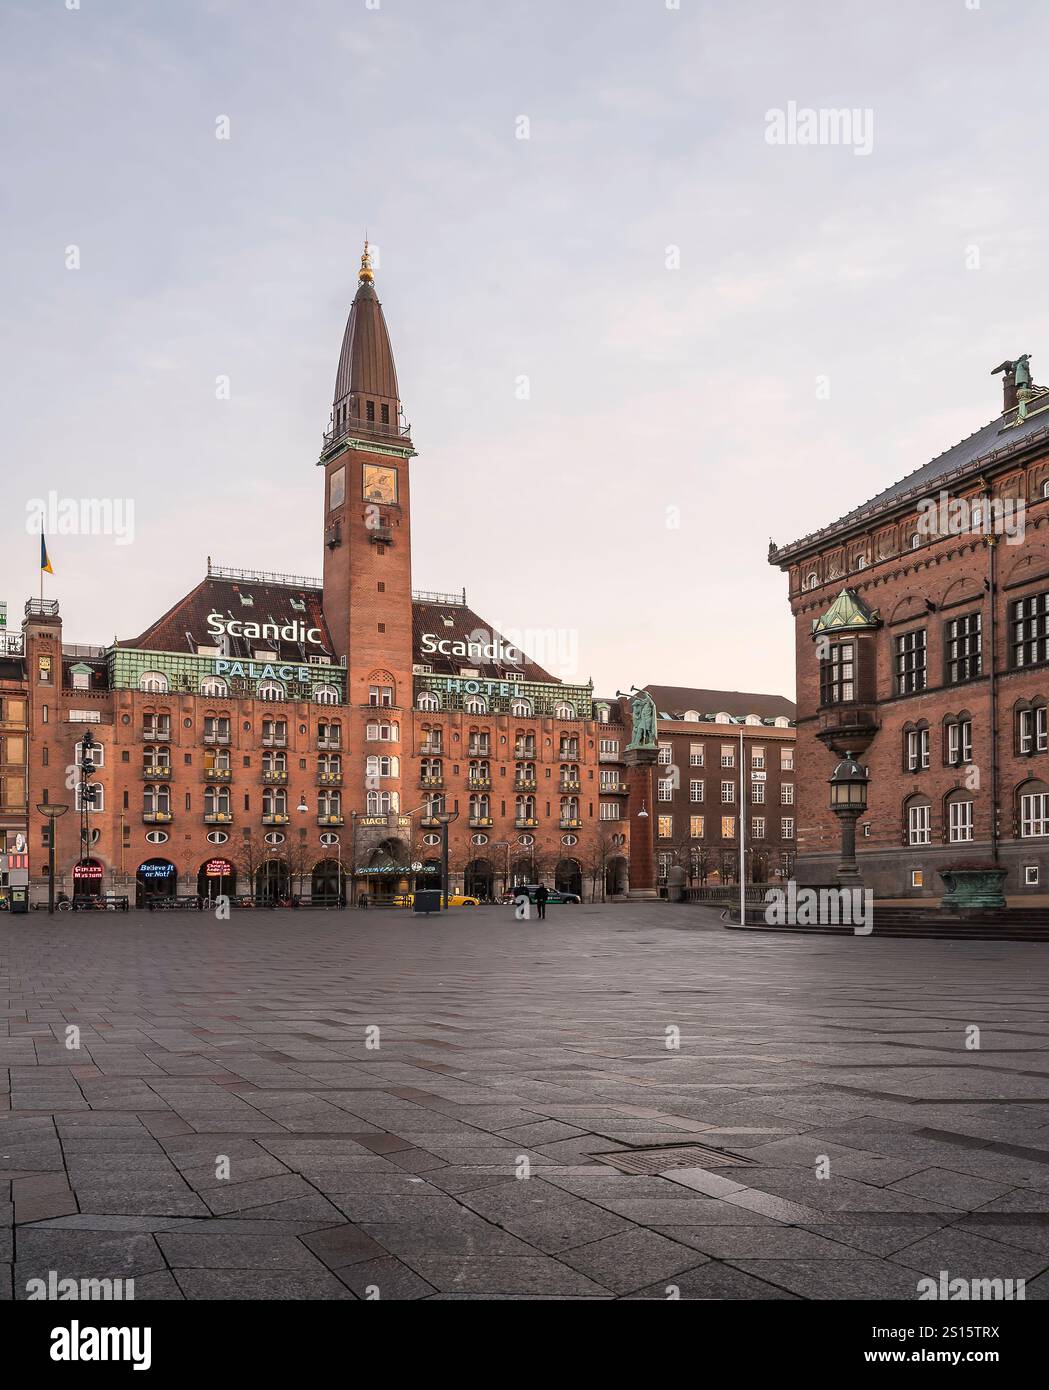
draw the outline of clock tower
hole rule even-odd
[[[332,417],[319,462],[324,471],[324,530],[323,609],[336,654],[347,666],[347,707],[342,742],[348,759],[343,778],[347,808],[369,815],[408,810],[401,795],[404,768],[400,740],[409,738],[413,663],[409,462],[415,453],[401,408],[395,365],[387,326],[375,289],[371,258],[365,242],[357,290],[346,325],[337,372]],[[382,741],[367,737],[377,724],[383,725]]]

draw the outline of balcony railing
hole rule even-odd
[[[167,824],[171,822],[173,818],[173,813],[169,811],[143,811],[142,816],[143,823],[148,824]]]
[[[534,791],[537,787],[537,780],[534,778],[516,778],[513,783],[513,791]]]
[[[330,813],[328,814],[319,814],[317,817],[317,824],[323,826],[340,826],[344,824],[344,816],[340,813]]]
[[[269,735],[264,734],[261,739],[261,744],[263,747],[282,748],[287,747],[287,734],[277,735],[273,734]],[[321,743],[321,747],[327,746]]]
[[[483,828],[493,826],[493,818],[489,815],[471,815],[469,818],[469,826],[472,828]]]
[[[565,793],[578,792],[581,788],[581,782],[579,778],[561,779],[558,785],[559,792]]]
[[[419,783],[421,787],[440,788],[444,786],[444,778],[443,774],[428,774],[426,775],[420,775]]]
[[[318,750],[325,751],[336,751],[341,749],[341,738],[328,736],[318,738],[317,745]],[[286,739],[275,741],[272,746],[286,746]],[[265,738],[262,744],[266,744]]]
[[[228,730],[226,731],[205,731],[203,735],[203,743],[206,745],[228,745],[230,742],[230,734]]]
[[[621,763],[623,759],[619,751],[612,752],[599,750],[598,757],[599,762],[609,763],[607,762]]]
[[[490,776],[480,776],[470,775],[468,779],[468,789],[473,790],[490,790],[492,786],[492,780]]]
[[[231,822],[233,818],[231,812],[204,812],[202,821],[206,824],[227,824]]]
[[[324,772],[318,772],[317,780],[319,785],[326,786],[341,786],[343,783],[343,775],[341,771],[337,772]]]
[[[261,773],[261,780],[263,784],[270,785],[286,785],[288,781],[288,772],[285,770],[269,770],[263,769]]]
[[[531,816],[515,816],[515,828],[522,829],[534,828],[538,826],[539,822],[537,817]]]
[[[581,828],[582,822],[580,817],[571,817],[561,816],[559,823],[561,829],[576,829]]]
[[[263,825],[284,825],[288,823],[290,819],[288,813],[278,813],[274,812],[268,813],[263,812],[261,819]]]
[[[410,437],[410,425],[405,421],[400,420],[394,421],[368,420],[355,415],[350,415],[324,434],[322,453],[326,452],[345,438],[355,438],[361,435],[377,435],[383,438],[396,439],[406,439]]]
[[[628,784],[621,782],[611,784],[601,783],[599,787],[600,794],[605,795],[612,795],[627,794],[629,790]]]
[[[561,745],[559,752],[559,760],[577,759],[579,755],[578,745]]]
[[[439,756],[443,754],[443,746],[439,743],[435,743],[425,742],[420,745],[420,754],[423,756],[431,756],[435,755]]]
[[[171,735],[170,725],[151,726],[147,725],[140,728],[139,735],[141,740],[149,742],[165,743],[170,741]]]
[[[171,768],[169,764],[157,764],[153,765],[145,764],[140,768],[140,775],[143,780],[152,781],[165,781],[169,779],[171,775]]]
[[[467,757],[490,757],[490,747],[486,744],[484,745],[470,744],[467,750]]]
[[[205,782],[219,784],[229,784],[232,779],[232,772],[230,768],[208,768],[206,767],[202,769],[202,778]]]
[[[516,745],[514,751],[514,760],[527,760],[534,759],[536,755],[534,746],[522,745]]]

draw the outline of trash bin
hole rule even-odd
[[[12,886],[9,891],[10,893],[10,901],[9,910],[13,913],[25,913],[29,911],[28,891],[28,887],[22,886],[16,887]]]
[[[413,910],[417,913],[426,913],[441,912],[441,889],[424,889],[415,891],[413,903]]]

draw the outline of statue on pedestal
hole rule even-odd
[[[632,686],[629,692],[617,691],[617,696],[627,696],[631,703],[632,730],[631,739],[625,751],[638,750],[654,750],[658,748],[656,722],[657,714],[653,697],[646,691]]]

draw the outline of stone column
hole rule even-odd
[[[629,779],[628,815],[629,819],[629,880],[628,901],[652,900],[658,897],[656,882],[656,863],[654,847],[656,818],[655,814],[654,769],[658,754],[656,749],[626,750],[625,758]],[[647,817],[638,816],[643,808],[647,813]]]

